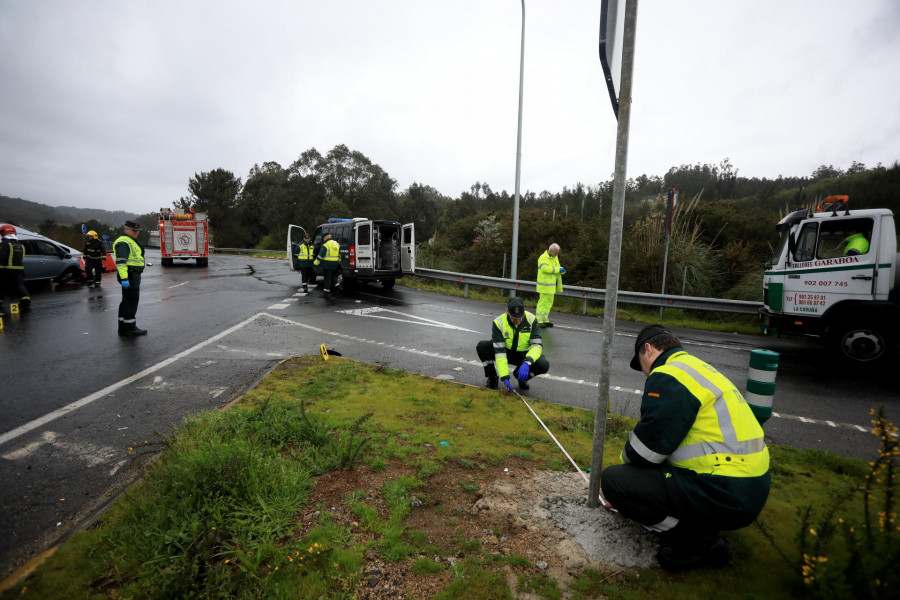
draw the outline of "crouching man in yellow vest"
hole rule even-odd
[[[742,395],[727,378],[710,365],[686,353],[675,335],[660,325],[649,325],[639,333],[630,367],[647,375],[641,407],[641,419],[630,434],[622,455],[623,464],[608,467],[601,475],[601,489],[606,500],[623,515],[655,532],[661,544],[657,557],[661,567],[672,572],[707,566],[721,566],[729,562],[732,550],[718,532],[742,528],[752,523],[763,509],[770,489],[769,454],[764,441],[762,428]]]

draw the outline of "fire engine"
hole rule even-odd
[[[163,266],[171,266],[176,258],[181,260],[196,259],[198,267],[204,267],[208,266],[209,248],[209,237],[208,218],[205,213],[198,213],[193,209],[186,210],[180,209],[161,208],[159,212],[159,237],[161,252],[161,262]]]
[[[848,196],[831,196],[815,211],[800,209],[789,214],[776,225],[781,237],[773,258],[766,264],[764,278],[764,306],[758,311],[764,331],[814,337],[829,343],[838,355],[857,364],[884,362],[895,353],[900,335],[900,272],[898,268],[897,238],[893,213],[887,209],[866,209],[850,210]],[[857,242],[850,244],[851,235]]]

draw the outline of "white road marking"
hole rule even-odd
[[[113,447],[92,444],[87,442],[81,443],[66,442],[61,440],[61,434],[51,431],[43,432],[40,440],[27,445],[17,450],[2,455],[3,459],[14,460],[19,460],[30,457],[44,446],[49,445],[57,450],[61,450],[69,455],[86,463],[89,468],[109,463],[121,453]]]
[[[281,303],[279,304],[275,304],[268,307],[267,310],[281,310],[288,307],[289,305],[290,304]]]
[[[336,312],[358,316],[362,316],[415,324],[475,333],[479,332],[434,320],[416,316],[389,309],[378,307],[346,310]],[[374,313],[389,313],[401,316],[402,318],[384,316]]]
[[[185,282],[171,286],[170,286],[166,289],[171,289],[185,285],[190,282]]]

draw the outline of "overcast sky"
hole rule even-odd
[[[206,0],[0,0],[0,194],[47,204],[151,212],[187,194],[187,180],[197,172],[225,168],[244,180],[253,164],[274,161],[286,167],[312,146],[324,154],[339,143],[362,152],[397,181],[399,193],[417,181],[454,198],[480,180],[498,191],[514,192],[521,22],[520,0]],[[714,0],[640,0],[627,177],[664,174],[673,165],[730,161],[744,177],[806,176],[823,163],[845,169],[854,161],[889,166],[900,158],[900,7],[897,0]],[[524,100],[521,190],[558,192],[579,182],[592,185],[613,177],[616,127],[598,56],[600,0],[526,0]]]

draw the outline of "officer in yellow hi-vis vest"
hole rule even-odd
[[[481,340],[476,346],[476,352],[483,365],[485,375],[488,379],[486,386],[497,390],[499,381],[502,381],[507,391],[512,391],[510,377],[509,364],[516,365],[515,376],[519,383],[519,389],[529,390],[528,379],[549,372],[549,362],[543,355],[542,340],[535,315],[525,310],[524,301],[518,297],[511,297],[507,303],[507,312],[493,320],[491,331],[491,340]]]
[[[144,255],[144,248],[137,240],[141,225],[133,221],[126,221],[124,225],[124,235],[117,238],[114,244],[115,263],[117,270],[117,278],[122,288],[122,298],[118,311],[118,335],[128,337],[134,337],[147,334],[147,331],[136,326],[136,312],[139,305],[141,276],[145,266]]]
[[[677,337],[661,325],[649,325],[638,334],[631,366],[647,375],[641,407],[641,418],[630,434],[622,455],[623,464],[608,467],[601,475],[601,489],[606,500],[623,515],[643,525],[657,534],[661,545],[657,557],[661,567],[671,571],[680,571],[705,566],[721,566],[729,562],[732,550],[718,532],[742,528],[752,523],[764,507],[770,489],[769,454],[764,441],[762,428],[742,395],[726,377],[708,364],[684,351]]]
[[[298,267],[300,273],[303,292],[308,292],[308,285],[316,282],[316,277],[314,267],[315,254],[313,245],[308,234],[304,234],[303,241],[298,247],[297,255]]]
[[[331,234],[325,234],[323,237],[323,242],[318,255],[314,262],[315,267],[321,264],[323,272],[323,296],[329,296],[332,291],[337,291],[337,271],[340,267],[340,245],[337,241],[333,240]]]

